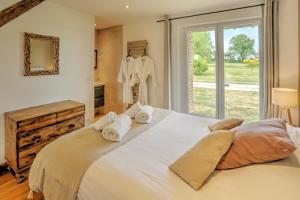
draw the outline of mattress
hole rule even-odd
[[[92,164],[86,172],[82,180],[77,197],[81,200],[187,200],[254,200],[280,200],[284,199],[289,200],[300,200],[299,188],[300,184],[300,154],[298,149],[293,155],[286,159],[280,161],[264,164],[254,165],[231,170],[219,171],[215,171],[200,190],[195,191],[171,171],[167,167],[177,159],[201,139],[209,133],[207,126],[216,120],[172,112],[169,116],[134,139],[124,145],[102,157]]]

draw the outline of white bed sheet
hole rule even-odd
[[[299,151],[289,158],[284,160],[272,163],[260,165],[254,165],[237,169],[224,171],[216,171],[199,191],[195,191],[188,185],[172,172],[167,167],[208,133],[207,125],[214,122],[215,120],[172,112],[168,117],[133,140],[97,160],[87,171],[82,180],[78,195],[78,200],[255,200],[300,200],[300,160]]]

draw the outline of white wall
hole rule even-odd
[[[297,89],[298,87],[298,78],[299,80],[298,74],[299,58],[298,27],[298,0],[279,0],[279,54],[280,76],[280,87],[285,87]],[[298,113],[295,108],[293,111],[293,121],[297,123]]]
[[[163,107],[164,105],[164,64],[164,23],[157,23],[155,18],[151,19],[148,19],[141,21],[131,23],[127,24],[123,24],[123,46],[124,58],[127,54],[127,41],[147,40],[149,44],[149,54],[153,59],[155,63],[156,68],[157,82],[157,88],[153,87],[150,80],[149,94],[150,104],[157,107]]]
[[[9,111],[52,102],[68,99],[79,101],[86,104],[86,118],[89,123],[93,118],[93,80],[94,26],[94,17],[86,15],[71,9],[63,7],[54,3],[46,1],[13,21],[0,28],[0,111],[0,164],[3,160],[4,156],[4,126],[3,113]],[[60,39],[60,74],[55,76],[23,77],[23,33],[28,32],[59,37]],[[11,5],[16,1],[11,0]],[[10,3],[6,0],[6,6]],[[0,6],[0,10],[5,8]]]

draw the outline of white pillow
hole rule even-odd
[[[288,124],[286,124],[287,129],[288,133],[292,140],[296,145],[298,147],[300,147],[300,128],[295,127]]]

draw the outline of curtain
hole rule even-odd
[[[171,55],[171,28],[170,19],[168,15],[165,16],[164,27],[165,38],[164,51],[164,105],[165,109],[171,109],[171,91],[170,76],[171,72],[170,74],[171,67],[170,69]]]
[[[278,48],[278,0],[265,0],[264,13],[264,93],[263,100],[264,98],[263,107],[263,119],[275,117],[275,108],[272,103],[272,88],[279,86],[279,79]]]

